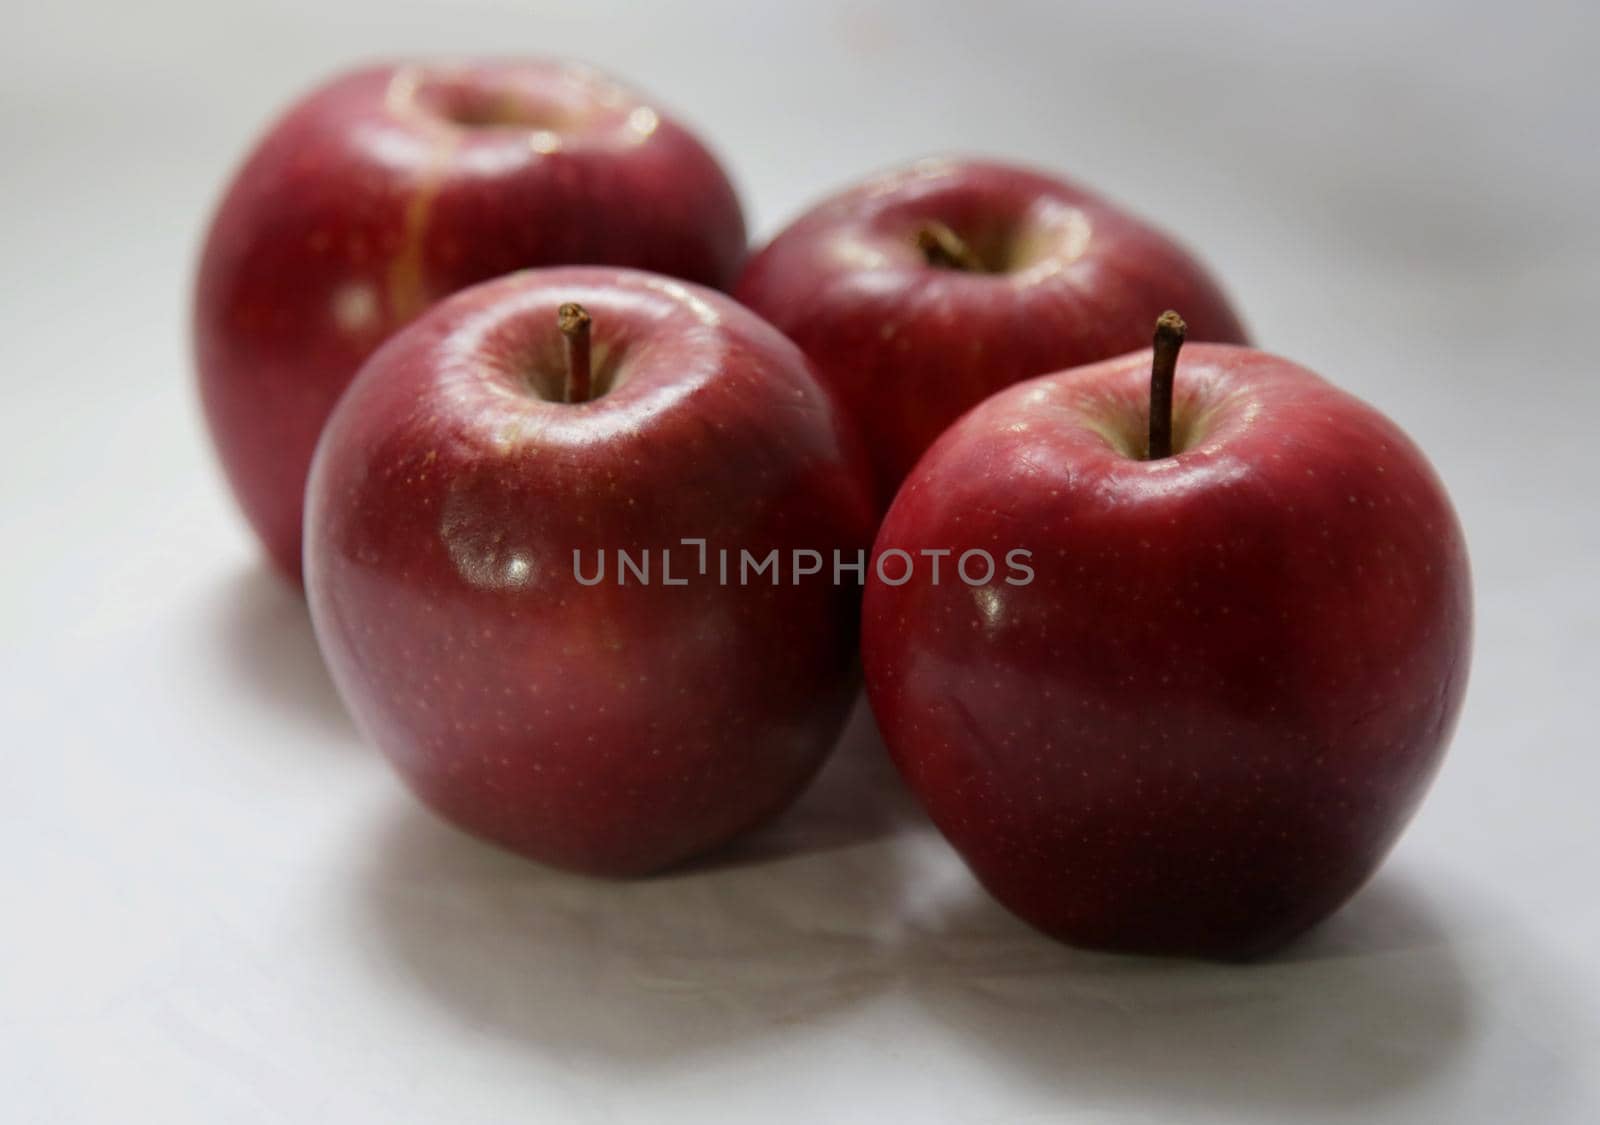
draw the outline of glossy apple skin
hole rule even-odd
[[[289,109],[263,137],[229,186],[205,241],[194,297],[193,342],[205,415],[230,484],[246,516],[279,569],[299,578],[304,482],[316,440],[337,398],[375,347],[435,300],[467,285],[529,266],[589,263],[637,267],[725,289],[733,281],[745,251],[745,226],[735,192],[712,156],[693,136],[642,98],[592,70],[552,61],[374,66],[337,77]]]
[[[1179,309],[1189,323],[1191,339],[1244,343],[1247,335],[1217,283],[1191,255],[1164,234],[1077,185],[1027,169],[993,162],[930,160],[869,180],[824,202],[788,226],[748,262],[735,295],[798,342],[861,426],[885,505],[918,457],[956,418],[994,392],[1021,380],[1125,353],[1148,344],[1151,324],[1164,309]],[[931,219],[944,223],[995,264],[1008,257],[1013,268],[998,274],[930,267],[915,243],[917,229]]]
[[[640,272],[572,268],[533,271],[480,285],[444,302],[385,346],[365,367],[327,424],[308,489],[306,579],[315,630],[341,694],[359,723],[424,802],[461,827],[534,859],[582,872],[621,876],[648,873],[701,853],[778,814],[804,786],[832,747],[858,682],[859,585],[833,585],[831,571],[797,584],[716,582],[717,549],[866,551],[875,526],[866,468],[857,440],[797,349],[772,328],[719,293]],[[546,401],[529,384],[563,368],[555,310],[577,300],[592,314],[597,369],[623,372],[621,384],[586,404]],[[592,579],[598,549],[657,559],[654,583],[579,585],[573,572],[575,550]],[[708,540],[708,577],[698,576],[698,548],[680,545],[685,536]],[[673,587],[660,582],[659,552],[673,550]]]
[[[1027,921],[1068,943],[1111,950],[1240,959],[1272,950],[1333,911],[1372,874],[1423,796],[1449,740],[1468,680],[1472,598],[1463,536],[1441,483],[1408,438],[1378,413],[1302,368],[1254,349],[1190,344],[1179,360],[1175,414],[1180,453],[1159,461],[1142,461],[1150,351],[1027,382],[987,400],[943,436],[909,478],[884,521],[874,549],[1031,549],[1035,580],[1026,586],[910,583],[896,589],[870,578],[865,598],[863,654],[870,699],[892,757],[937,824],[995,898]]]

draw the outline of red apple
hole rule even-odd
[[[745,250],[744,223],[735,193],[715,160],[693,136],[634,92],[587,68],[546,61],[381,66],[341,75],[296,104],[266,133],[229,187],[207,237],[195,292],[194,341],[204,407],[217,449],[240,505],[278,567],[293,577],[301,571],[302,494],[312,451],[327,415],[360,365],[379,343],[440,297],[470,284],[528,266],[589,263],[637,267],[724,288],[733,281]]]
[[[936,435],[987,396],[1020,380],[1122,354],[1145,345],[1153,319],[1168,306],[1186,309],[1198,339],[1246,343],[1245,332],[1217,284],[1189,254],[1165,235],[1080,187],[1022,168],[988,162],[926,161],[848,189],[797,219],[747,264],[734,293],[798,343],[857,420],[869,446],[884,503]]]
[[[1153,357],[1149,350],[1014,386],[983,403],[946,432],[908,478],[882,525],[875,552],[951,550],[938,586],[925,563],[903,586],[868,578],[862,652],[871,700],[891,755],[940,828],[997,900],[1044,931],[1078,946],[1235,958],[1269,951],[1333,911],[1372,874],[1423,796],[1452,732],[1467,679],[1472,621],[1468,562],[1460,528],[1440,482],[1407,436],[1374,410],[1293,363],[1249,348],[1197,344],[1184,352],[1171,407],[1170,456],[1146,457]],[[970,550],[1001,560],[1014,549],[1031,552],[975,586],[950,570]],[[986,570],[976,555],[966,569],[975,580]],[[897,555],[886,569],[893,580],[906,568]]]
[[[358,722],[427,804],[465,829],[546,863],[603,875],[643,874],[700,853],[773,816],[796,796],[832,746],[854,692],[860,586],[834,582],[832,551],[852,562],[869,547],[874,523],[866,466],[854,436],[794,345],[729,297],[644,272],[568,268],[533,271],[479,285],[443,302],[373,356],[334,412],[319,446],[307,496],[306,582],[316,633],[340,691]],[[777,550],[779,568],[741,578],[742,551],[762,561]],[[794,551],[828,558],[815,574],[792,575]],[[724,581],[720,552],[732,555]]]

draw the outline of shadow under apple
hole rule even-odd
[[[255,696],[276,713],[295,716],[343,742],[353,744],[360,740],[355,727],[338,696],[318,649],[304,596],[261,562],[231,574],[212,595],[206,620],[213,622],[215,644],[220,662],[245,693]]]
[[[1137,1108],[1171,1120],[1203,1107],[1219,1120],[1291,1118],[1298,1111],[1367,1109],[1447,1074],[1475,1037],[1475,1001],[1456,955],[1424,896],[1393,871],[1384,874],[1323,926],[1275,958],[1244,966],[1088,954],[1051,942],[1008,914],[984,894],[901,787],[862,705],[832,761],[784,819],[704,862],[654,879],[607,883],[551,871],[477,842],[410,805],[385,824],[365,886],[362,922],[410,980],[462,1026],[520,1041],[552,1059],[601,1056],[634,1066],[669,1068],[690,1055],[820,1026],[877,999],[945,1028],[944,1040],[1002,1074],[1080,1107]]]
[[[1240,966],[1073,951],[1043,938],[987,898],[975,885],[924,924],[906,956],[912,994],[925,1012],[961,1037],[995,1067],[1083,1106],[1137,1107],[1163,1121],[1200,1116],[1202,1107],[1219,1120],[1292,1120],[1299,1112],[1369,1110],[1445,1073],[1472,1041],[1476,1027],[1473,995],[1448,938],[1436,923],[1425,898],[1399,876],[1386,873],[1317,930],[1272,958]]]
[[[554,1058],[595,1053],[637,1066],[668,1065],[682,1055],[822,1021],[871,995],[896,976],[894,944],[904,893],[915,884],[906,864],[934,833],[893,775],[864,704],[859,705],[836,752],[813,785],[781,820],[697,864],[642,881],[601,881],[544,868],[477,841],[411,805],[383,828],[366,888],[367,923],[409,976],[461,1024],[526,1041]]]
[[[771,823],[732,842],[725,847],[661,877],[669,880],[730,867],[762,864],[794,855],[846,848],[917,829],[933,835],[931,823],[899,777],[889,757],[863,692],[859,695],[836,746],[814,780],[788,811]]]

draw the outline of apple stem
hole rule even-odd
[[[984,272],[983,266],[966,242],[948,226],[935,220],[930,220],[919,229],[917,235],[917,245],[922,252],[928,265],[971,272]]]
[[[566,376],[563,400],[568,403],[580,403],[588,401],[591,395],[591,317],[579,303],[568,302],[561,305],[558,311],[558,325],[565,339],[566,361]]]
[[[1186,324],[1176,312],[1168,310],[1157,319],[1154,335],[1151,373],[1147,460],[1163,459],[1172,455],[1172,411],[1173,389],[1178,355],[1186,337]]]

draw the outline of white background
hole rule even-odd
[[[10,2],[0,43],[0,858],[0,1115],[8,1121],[1287,1121],[1600,1121],[1600,837],[1595,736],[1597,327],[1597,21],[1593,4],[1187,4],[804,4],[420,3]],[[296,597],[264,572],[215,472],[200,429],[184,339],[188,279],[203,219],[232,166],[275,107],[332,68],[375,54],[485,50],[578,54],[635,80],[699,126],[728,160],[763,235],[820,193],[875,168],[950,149],[1017,156],[1079,176],[1183,234],[1229,281],[1259,339],[1351,388],[1397,418],[1431,454],[1460,505],[1476,565],[1479,631],[1472,685],[1456,745],[1428,802],[1376,882],[1314,936],[1270,963],[1236,969],[1084,955],[1047,943],[991,905],[900,794],[862,720],[819,785],[789,819],[713,865],[637,885],[601,885],[542,871],[467,840],[418,811],[342,715]]]

